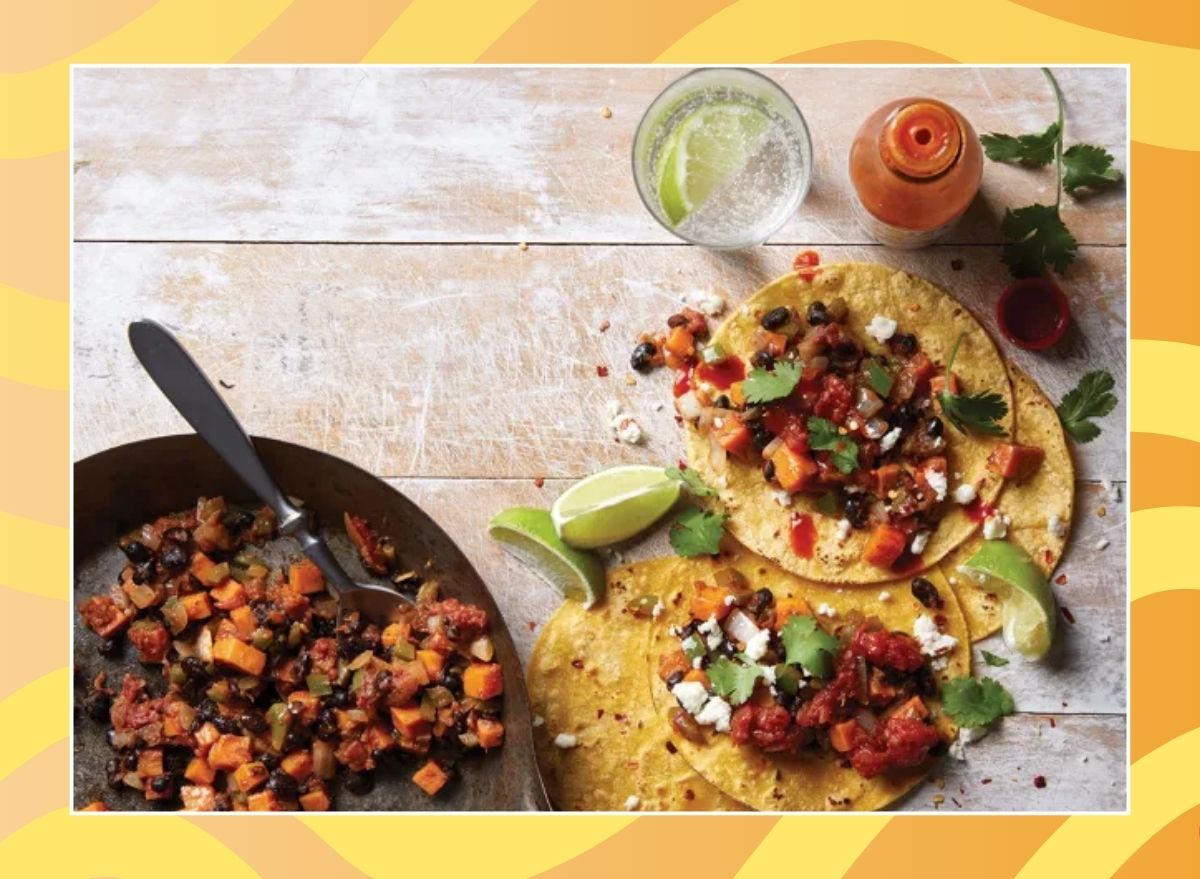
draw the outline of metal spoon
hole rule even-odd
[[[147,319],[131,322],[128,332],[133,351],[154,382],[183,417],[226,463],[276,515],[280,532],[297,540],[304,552],[320,569],[339,606],[339,620],[346,612],[357,611],[366,621],[387,621],[399,607],[410,604],[407,598],[392,589],[373,584],[356,582],[346,573],[323,538],[309,529],[307,515],[290,503],[266,469],[241,425],[198,365],[172,333],[159,323]]]

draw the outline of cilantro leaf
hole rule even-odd
[[[999,162],[1020,164],[1029,167],[1040,167],[1048,164],[1054,160],[1056,144],[1059,138],[1060,128],[1057,122],[1052,124],[1042,134],[1028,134],[1017,136],[996,133],[984,134],[979,138],[988,158]]]
[[[707,512],[694,507],[683,511],[676,519],[669,532],[669,542],[679,556],[690,557],[701,555],[717,555],[724,530],[724,524],[727,518],[725,514]]]
[[[1015,210],[1007,209],[1001,225],[1001,231],[1009,243],[1003,247],[1002,258],[1016,278],[1043,275],[1045,265],[1050,264],[1061,274],[1075,258],[1078,247],[1077,241],[1062,221],[1057,206],[1033,204]]]
[[[747,403],[756,404],[769,402],[788,396],[794,389],[799,380],[801,372],[801,364],[794,362],[778,362],[771,372],[757,367],[751,370],[750,375],[742,382],[742,390]]]
[[[755,684],[763,672],[762,666],[754,665],[744,666],[734,662],[724,655],[709,665],[706,671],[717,695],[727,699],[734,707],[746,701],[752,696]]]
[[[687,489],[693,496],[702,497],[718,497],[718,492],[706,484],[700,476],[692,469],[682,469],[678,467],[668,467],[665,471],[668,478],[682,482]]]
[[[981,433],[997,436],[1004,436],[1006,431],[997,423],[1008,413],[1008,404],[997,392],[986,391],[971,395],[952,394],[948,391],[942,391],[938,398],[946,418],[962,433],[966,433],[968,429]],[[955,343],[946,367],[945,375],[950,376],[964,334],[960,334]]]
[[[831,452],[831,461],[842,474],[849,474],[858,468],[858,445],[845,435],[839,434],[837,427],[829,420],[818,417],[809,417],[807,421],[808,438],[809,446],[814,450]]]
[[[1008,665],[1010,660],[992,653],[986,650],[982,650],[981,653],[986,665],[994,667],[1002,667]]]
[[[881,396],[886,398],[889,395],[894,383],[892,377],[873,359],[867,360],[868,381],[871,389]]]
[[[1121,171],[1113,167],[1113,156],[1103,148],[1088,144],[1076,144],[1065,151],[1062,155],[1064,174],[1062,185],[1067,192],[1074,195],[1077,189],[1086,187],[1095,191],[1121,182],[1123,178]]]
[[[958,725],[965,727],[979,727],[988,726],[1002,716],[1013,714],[1015,709],[1012,698],[996,680],[988,678],[978,680],[968,677],[961,677],[947,681],[942,685],[941,692],[944,711],[952,717]]]
[[[1088,373],[1081,378],[1077,386],[1068,393],[1056,409],[1065,429],[1077,442],[1086,443],[1096,438],[1102,430],[1088,419],[1106,416],[1117,405],[1117,398],[1112,392],[1115,385],[1114,377],[1105,370],[1097,370]]]
[[[784,647],[787,663],[801,666],[808,674],[820,678],[827,678],[832,673],[833,659],[839,647],[837,639],[820,629],[814,617],[794,615],[789,617],[780,633],[780,639]]]

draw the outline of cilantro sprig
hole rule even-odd
[[[1085,374],[1074,389],[1067,393],[1056,409],[1065,429],[1077,442],[1084,443],[1092,441],[1101,433],[1101,429],[1089,419],[1106,416],[1117,405],[1117,397],[1112,393],[1115,383],[1113,376],[1105,370],[1097,370]]]
[[[941,688],[943,710],[961,727],[982,727],[989,726],[1002,716],[1010,715],[1016,710],[1011,696],[999,683],[989,677],[978,680],[968,677],[959,677],[945,682]]]
[[[1008,414],[1008,403],[995,391],[984,391],[971,395],[953,394],[949,392],[950,382],[946,381],[946,389],[939,394],[939,399],[944,415],[960,432],[965,433],[969,430],[989,435],[1004,436],[1005,432],[998,422]],[[944,373],[948,379],[952,372],[953,365],[964,335],[960,334],[955,343]]]
[[[724,532],[724,526],[727,516],[722,513],[712,513],[693,507],[681,512],[672,525],[668,537],[671,545],[679,556],[692,557],[702,555],[717,555],[720,541]]]
[[[840,434],[835,424],[827,419],[813,416],[807,419],[808,440],[809,446],[813,450],[830,452],[831,461],[841,473],[848,474],[857,469],[859,448],[855,442],[849,439],[847,435]]]
[[[706,671],[717,695],[727,699],[731,705],[736,706],[742,704],[752,696],[756,681],[763,675],[763,667],[752,663],[745,665],[734,662],[726,656],[722,656],[709,665]]]
[[[668,467],[665,471],[667,477],[681,482],[694,497],[718,497],[717,490],[707,485],[699,475],[692,469],[682,469],[678,467]]]
[[[995,133],[983,134],[980,139],[986,155],[994,161],[1031,167],[1041,167],[1053,162],[1057,171],[1054,205],[1035,204],[1013,210],[1006,210],[1000,229],[1008,242],[1003,249],[1002,259],[1017,278],[1043,275],[1048,264],[1061,274],[1077,256],[1078,243],[1061,218],[1060,207],[1063,190],[1074,196],[1081,189],[1098,190],[1123,181],[1122,172],[1113,166],[1114,157],[1102,148],[1088,144],[1076,144],[1064,151],[1064,99],[1059,83],[1047,67],[1041,69],[1054,90],[1057,107],[1057,120],[1043,132],[1016,136]]]
[[[767,403],[790,395],[799,381],[802,369],[798,362],[777,362],[774,369],[770,371],[757,367],[753,368],[742,384],[742,391],[747,402],[753,404]]]
[[[786,660],[789,665],[798,665],[811,675],[822,679],[830,677],[833,667],[833,659],[837,652],[839,645],[837,639],[822,630],[814,617],[805,615],[793,615],[788,618],[780,633],[780,639],[784,647]]]
[[[988,666],[997,667],[1007,666],[1011,661],[1005,658],[986,650],[982,650],[981,653],[984,660]]]

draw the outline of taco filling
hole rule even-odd
[[[946,747],[942,732],[934,725],[927,700],[937,697],[935,672],[958,643],[937,615],[917,615],[913,634],[888,630],[878,618],[851,611],[835,628],[818,620],[837,616],[835,611],[823,604],[814,611],[802,597],[777,595],[767,588],[752,590],[739,570],[718,571],[712,584],[697,582],[689,599],[690,622],[671,629],[679,648],[663,656],[658,674],[678,704],[669,710],[670,723],[681,736],[700,745],[708,741],[706,728],[717,734],[727,734],[736,745],[753,747],[769,754],[825,753],[868,779],[893,771],[917,767]]]

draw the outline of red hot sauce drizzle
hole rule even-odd
[[[816,538],[816,529],[812,517],[806,514],[793,514],[790,529],[790,545],[794,553],[801,558],[809,559],[813,557]]]

